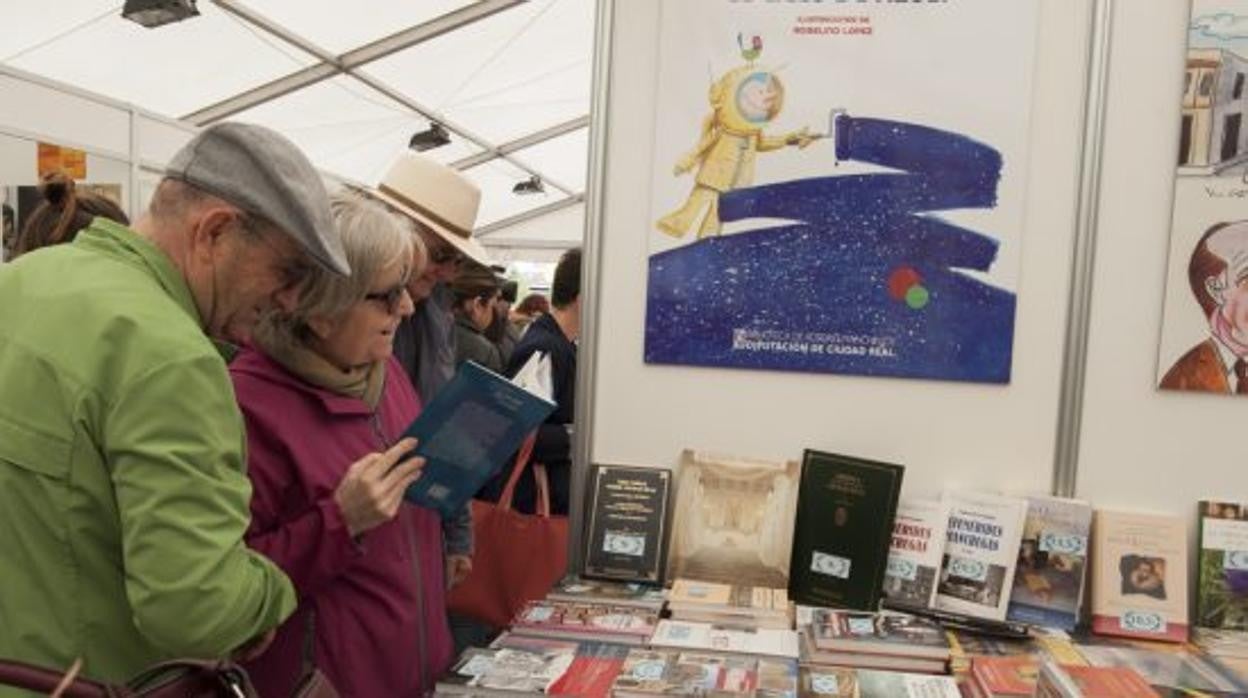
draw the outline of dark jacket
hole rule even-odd
[[[455,338],[455,365],[457,366],[467,360],[471,360],[496,373],[501,373],[505,370],[499,347],[492,342],[463,315],[456,313],[454,330]]]
[[[551,315],[543,314],[530,325],[512,355],[507,367],[507,375],[514,375],[535,351],[546,353],[551,356],[552,383],[556,408],[539,429],[532,460],[545,465],[550,478],[552,514],[566,515],[568,510],[571,461],[571,440],[568,428],[574,417],[576,370],[576,345],[567,338]],[[536,496],[534,479],[531,472],[526,472],[518,483],[513,504],[518,511],[529,513],[534,511]],[[511,473],[511,467],[505,467],[478,495],[483,499],[496,501]]]

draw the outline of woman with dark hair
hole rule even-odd
[[[456,366],[466,360],[472,360],[494,372],[501,373],[504,368],[501,353],[498,346],[483,334],[495,319],[495,301],[501,295],[501,284],[497,276],[488,267],[465,264],[451,284],[454,300],[456,356]]]
[[[102,195],[87,191],[78,191],[73,179],[64,173],[57,171],[45,175],[39,186],[39,192],[42,200],[32,213],[18,236],[13,253],[13,258],[39,248],[72,241],[81,230],[87,227],[96,216],[102,216],[129,226],[129,219],[116,203]]]

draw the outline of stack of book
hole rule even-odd
[[[617,698],[644,697],[660,695],[715,695],[724,694],[765,697],[796,696],[798,689],[798,669],[795,661],[775,658],[722,655],[709,653],[635,648],[629,653],[610,693]]]
[[[792,607],[785,589],[765,587],[724,584],[680,578],[675,580],[668,594],[668,608],[673,619],[685,621],[704,622],[730,627],[790,629],[793,622]]]
[[[657,613],[661,611],[665,602],[666,594],[661,587],[640,584],[593,580],[572,576],[563,580],[546,595],[546,600],[584,604],[594,604],[640,608]]]
[[[950,645],[944,632],[938,624],[926,618],[901,613],[887,612],[876,613],[801,607],[799,618],[802,664],[809,666],[835,666],[931,673],[945,673],[950,656]]]
[[[473,648],[466,650],[450,673],[437,684],[436,695],[562,695],[583,698],[607,698],[629,650],[627,646],[604,643],[567,641],[503,633],[487,649]]]
[[[834,668],[801,667],[798,696],[802,698],[818,696],[830,696],[836,698],[960,698],[961,694],[955,680],[951,677],[899,672]]]
[[[527,603],[512,621],[511,628],[513,632],[524,635],[582,641],[594,641],[633,645],[643,645],[655,631],[658,621],[658,612],[636,607],[544,600]]]

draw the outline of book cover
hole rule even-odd
[[[754,694],[755,698],[796,698],[799,686],[799,670],[798,663],[792,659],[769,657],[758,657],[757,662],[757,684]]]
[[[789,615],[790,604],[786,590],[781,588],[760,587],[709,582],[680,578],[675,580],[668,594],[668,608],[674,611],[681,610],[715,611],[748,615]]]
[[[811,625],[801,627],[797,633],[799,640],[800,655],[799,660],[803,666],[822,667],[838,667],[898,671],[918,673],[943,674],[948,673],[949,663],[946,658],[939,658],[885,654],[820,650],[814,643]]]
[[[938,623],[922,617],[899,613],[880,613],[834,610],[819,608],[812,611],[809,625],[812,639],[817,648],[824,651],[882,654],[947,659],[950,654],[950,646],[944,631]]]
[[[892,607],[926,609],[933,605],[936,592],[936,581],[944,549],[948,516],[947,504],[937,500],[901,500],[898,506],[893,527],[882,592]]]
[[[628,654],[612,688],[612,696],[690,695],[703,696],[734,695],[750,695],[759,698],[791,698],[797,694],[797,668],[794,662],[771,658],[727,655],[652,649],[635,649]]]
[[[860,698],[962,698],[956,681],[953,677],[862,669],[857,671]]]
[[[822,696],[828,696],[834,698],[858,698],[857,673],[851,669],[801,667],[800,673],[798,694],[799,698],[814,698]]]
[[[1186,526],[1180,517],[1120,512],[1097,511],[1095,515],[1094,538],[1094,564],[1092,610],[1092,630],[1097,633],[1178,642],[1186,641],[1188,633],[1187,549]]]
[[[1081,666],[1061,666],[1060,670],[1066,674],[1077,688],[1083,698],[1160,698],[1160,694],[1151,687],[1139,674],[1125,667],[1108,668]]]
[[[938,579],[936,608],[969,616],[998,620],[1005,620],[1027,508],[1027,500],[984,493],[964,492],[948,492],[942,499],[949,507],[945,550]]]
[[[622,606],[633,606],[658,611],[662,608],[666,596],[662,588],[638,583],[617,582],[606,580],[591,580],[573,576],[564,579],[547,594],[547,600],[577,603],[593,603]]]
[[[524,634],[538,634],[551,637],[608,639],[612,641],[634,644],[643,642],[653,633],[658,621],[657,612],[634,607],[558,602],[546,600],[530,602],[518,612],[512,623],[513,632]]]
[[[874,611],[878,606],[904,470],[902,466],[807,449],[803,460],[788,586],[790,597],[799,603]]]
[[[574,651],[563,647],[555,650],[501,649],[468,648],[460,657],[449,674],[438,683],[439,693],[471,694],[481,691],[497,694],[504,692],[545,694],[566,672],[574,660]]]
[[[796,461],[781,462],[749,459],[686,450],[682,454],[677,478],[667,578],[685,577],[710,581],[768,587],[787,587],[794,518],[800,468]]]
[[[1044,496],[1030,496],[1022,540],[1019,548],[1014,582],[1006,617],[1011,621],[1073,630],[1078,623],[1087,577],[1088,545],[1092,519],[1092,508],[1087,502]]]
[[[1039,670],[1039,660],[1033,656],[1017,656],[1013,657],[976,657],[972,660],[971,673],[974,679],[985,693],[992,696],[1032,696],[1036,688]]]
[[[605,698],[609,696],[612,684],[622,668],[629,651],[629,646],[602,642],[584,641],[580,642],[527,636],[505,632],[489,645],[496,649],[513,649],[533,652],[560,653],[573,652],[573,660],[564,673],[546,690],[549,695],[577,696],[581,698]]]
[[[1196,626],[1226,630],[1248,630],[1248,504],[1206,500],[1199,503],[1199,546]]]
[[[418,444],[411,455],[423,456],[426,461],[420,477],[407,488],[405,499],[414,504],[438,511],[445,518],[454,514],[513,456],[529,433],[545,420],[555,407],[554,403],[471,361],[465,361],[454,376],[422,410],[402,436],[418,438]]]
[[[662,584],[666,567],[671,473],[668,469],[606,465],[595,465],[591,478],[591,495],[587,509],[588,529],[582,574],[588,577],[657,584]]]
[[[710,651],[797,658],[799,654],[797,635],[794,631],[768,628],[748,629],[722,627],[707,623],[666,620],[660,620],[650,642],[653,647],[668,647],[683,650]]]

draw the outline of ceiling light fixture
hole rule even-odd
[[[513,186],[512,192],[517,195],[521,195],[540,194],[545,192],[544,185],[541,179],[538,175],[532,175],[529,179],[519,182]]]
[[[147,28],[154,28],[167,24],[180,21],[200,14],[196,7],[196,0],[126,0],[123,7],[122,16]]]
[[[451,141],[449,133],[445,127],[439,123],[435,122],[431,122],[427,130],[418,132],[414,134],[409,142],[409,148],[415,151],[420,152],[429,150],[449,144]]]

